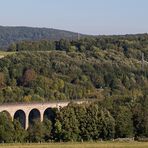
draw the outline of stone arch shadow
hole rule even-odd
[[[25,129],[26,127],[26,115],[24,111],[20,109],[21,110],[17,110],[14,115],[14,120],[18,120],[23,128]]]
[[[46,109],[43,114],[43,120],[46,119],[50,120],[52,123],[55,121],[55,114],[56,116],[55,111],[57,109],[53,108],[50,107]]]
[[[35,124],[33,123],[37,120],[41,121],[41,114],[39,109],[33,108],[35,109],[32,109],[29,113],[28,119],[29,125]]]

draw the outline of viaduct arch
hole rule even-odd
[[[34,119],[39,119],[42,123],[44,116],[47,118],[52,120],[53,115],[52,108],[56,108],[58,109],[62,108],[66,106],[71,102],[67,101],[65,102],[60,102],[52,103],[54,102],[37,103],[20,103],[8,104],[4,104],[0,105],[0,112],[6,112],[11,116],[12,120],[17,119],[21,124],[24,129],[27,129],[29,125],[29,123],[32,123]],[[74,103],[81,104],[87,101],[74,101]]]

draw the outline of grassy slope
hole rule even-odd
[[[10,52],[0,51],[0,58],[2,58],[8,55],[14,54],[16,52]]]
[[[49,148],[47,147],[54,148],[131,148],[135,147],[140,148],[147,148],[148,146],[148,142],[142,142],[144,143],[138,142],[100,142],[98,143],[82,143],[84,144],[80,143],[58,143],[50,144],[52,143],[46,144],[1,144],[0,147],[5,148]]]

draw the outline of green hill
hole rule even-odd
[[[106,98],[125,99],[135,100],[146,95],[147,95],[148,83],[148,66],[147,62],[148,48],[148,37],[147,33],[142,35],[114,36],[91,37],[75,41],[60,40],[55,42],[47,41],[32,42],[32,41],[18,43],[11,45],[10,50],[17,51],[0,60],[0,102],[36,101],[61,100],[84,99],[95,99],[102,100]],[[141,61],[142,53],[144,54],[145,61]]]
[[[29,124],[29,127],[26,132],[22,127],[23,123],[21,111],[18,116],[14,116],[14,120],[11,119],[6,112],[0,112],[0,143],[9,142],[50,142],[87,141],[110,140],[114,139],[119,140],[129,141],[134,139],[146,141],[148,136],[148,61],[148,34],[142,34],[140,35],[112,36],[104,36],[81,38],[80,40],[70,41],[65,40],[55,41],[44,40],[38,41],[23,41],[11,44],[8,49],[13,52],[0,53],[4,56],[0,60],[0,103],[17,102],[37,102],[65,100],[90,100],[85,103],[80,105],[71,102],[68,106],[63,108],[46,110],[48,114],[44,114],[44,119],[42,123],[39,116],[34,116],[33,122]]]
[[[49,28],[41,28],[23,27],[6,27],[0,26],[0,48],[4,49],[4,48],[8,47],[11,43],[20,41],[25,40],[39,40],[46,39],[55,40],[66,39],[73,40],[77,38],[77,33],[75,33],[68,31],[61,30]]]

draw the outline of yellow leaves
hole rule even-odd
[[[64,81],[61,79],[56,79],[53,83],[53,89],[58,90],[60,90],[64,88]]]
[[[131,95],[134,100],[139,97],[143,97],[143,92],[139,89],[134,89],[131,91]]]
[[[0,72],[0,87],[4,86],[5,80],[4,73],[2,72]]]
[[[23,101],[26,102],[31,102],[32,98],[32,96],[30,95],[26,96],[24,96]]]

